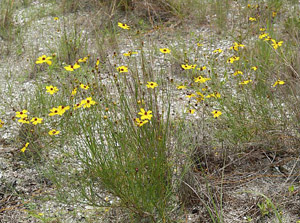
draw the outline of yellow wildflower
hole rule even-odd
[[[76,69],[80,68],[80,65],[76,63],[74,65],[70,65],[63,67],[68,71],[74,71]]]
[[[40,123],[42,123],[43,119],[44,118],[33,117],[30,122],[34,125],[36,125]]]
[[[153,88],[158,87],[158,84],[156,82],[147,82],[147,86],[146,84],[147,88],[150,88],[155,89]]]
[[[223,50],[219,48],[217,49],[216,49],[212,52],[215,53],[219,53],[223,52]]]
[[[276,42],[276,40],[272,39],[271,38],[273,48],[276,50],[279,46],[282,46],[283,41]]]
[[[83,100],[82,100],[80,104],[85,108],[88,107],[88,108],[92,106],[90,105],[94,105],[97,103],[91,99],[93,98],[91,97],[89,97],[87,98]]]
[[[273,85],[274,88],[276,85],[282,85],[286,83],[282,80],[278,79]]]
[[[72,91],[71,95],[74,96],[77,94],[77,87],[75,87]]]
[[[144,120],[140,120],[139,118],[135,118],[134,121],[135,121],[135,125],[139,127],[140,127],[149,122],[150,121],[146,119]]]
[[[127,72],[128,72],[128,67],[126,66],[121,66],[116,68],[118,72],[122,73]]]
[[[23,152],[24,153],[27,148],[29,144],[28,141],[23,148],[22,147],[21,152]]]
[[[25,124],[29,124],[30,123],[28,119],[27,115],[23,117],[18,120],[18,122]]]
[[[245,80],[247,81],[243,81],[238,84],[240,85],[247,85],[247,84],[252,82],[252,80]]]
[[[84,89],[85,90],[89,89],[89,86],[88,85],[80,84],[80,88]]]
[[[193,68],[193,65],[183,64],[181,66],[184,70],[188,70]]]
[[[85,63],[88,59],[88,57],[84,57],[84,58],[77,59],[79,60],[76,62],[83,63],[81,62]]]
[[[231,57],[227,59],[227,63],[232,63],[239,60],[240,58],[241,57],[234,56],[232,57]]]
[[[129,30],[130,29],[130,25],[129,27],[127,24],[118,22],[118,25],[120,28]]]
[[[186,89],[186,86],[184,85],[179,85],[178,84],[177,89],[181,90],[182,89]]]
[[[204,77],[200,75],[201,76],[199,76],[193,80],[196,82],[197,84],[197,82],[204,83],[209,80],[211,80],[211,78],[204,78]]]
[[[257,21],[257,19],[253,17],[249,17],[249,21]]]
[[[58,91],[58,88],[51,85],[50,86],[46,86],[47,91],[46,92],[50,93],[52,95]]]
[[[47,133],[50,135],[56,135],[60,133],[60,131],[54,129],[52,130],[51,130]]]
[[[221,111],[213,110],[211,113],[213,114],[214,118],[218,118],[222,113]]]
[[[128,51],[127,53],[123,53],[124,56],[129,57],[135,54],[139,54],[136,52]]]
[[[36,64],[46,63],[50,66],[52,63],[51,58],[52,60],[52,57],[48,57],[45,55],[43,55],[37,59]]]
[[[146,111],[142,108],[140,108],[140,112],[137,114],[141,115],[141,120],[146,120],[144,119],[150,120],[151,120],[151,119],[153,115],[152,116],[152,111],[151,110],[147,111]]]
[[[236,76],[239,74],[241,74],[242,76],[243,72],[238,70],[234,72],[233,75]]]
[[[166,48],[162,48],[161,47],[160,52],[167,54],[168,54],[172,51],[170,49]]]
[[[2,128],[5,123],[0,119],[0,128]]]
[[[202,71],[203,71],[207,69],[207,67],[206,66],[202,66],[202,67],[196,69]]]
[[[27,117],[27,114],[25,114],[29,111],[25,110],[23,110],[19,112],[16,112],[16,117],[19,118]]]

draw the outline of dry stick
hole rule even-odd
[[[289,174],[285,182],[284,181],[285,185],[289,180],[292,175],[292,173],[293,173],[296,166],[300,158],[300,157],[299,155],[295,163],[292,168],[292,169]]]

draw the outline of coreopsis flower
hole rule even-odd
[[[78,103],[73,105],[73,109],[75,110],[83,106],[82,105],[81,103]]]
[[[195,109],[190,109],[189,108],[188,113],[193,114],[195,113]]]
[[[66,111],[70,109],[70,106],[60,106],[56,108],[57,107],[55,107],[51,109],[50,110],[51,113],[49,113],[49,116],[53,116],[58,115],[62,116],[65,112]]]
[[[239,60],[240,58],[241,57],[233,56],[227,59],[227,63],[232,63]]]
[[[57,21],[60,19],[58,17],[54,17],[54,20]]]
[[[282,46],[283,41],[276,42],[276,40],[272,39],[271,38],[273,48],[276,50],[278,47]]]
[[[123,29],[129,30],[130,28],[130,26],[126,25],[128,24],[118,22],[118,26]]]
[[[5,123],[0,119],[0,128],[2,128]]]
[[[74,96],[77,94],[77,87],[75,87],[72,91],[71,95]]]
[[[255,71],[259,68],[257,66],[255,66],[251,67],[251,69]]]
[[[88,59],[88,57],[84,57],[84,58],[77,59],[79,60],[77,62],[81,63],[85,63]]]
[[[196,93],[198,96],[196,98],[197,101],[200,102],[204,100],[205,100],[205,99],[204,95],[200,92],[196,92]]]
[[[243,48],[245,45],[237,43],[238,42],[234,42],[234,45],[229,48],[229,49],[237,51],[239,50],[239,46],[241,48]]]
[[[192,65],[184,64],[182,64],[181,67],[185,70],[187,70],[192,69]]]
[[[196,95],[191,93],[188,93],[186,96],[187,98],[196,97]]]
[[[39,64],[46,63],[50,66],[52,63],[51,58],[52,60],[52,57],[48,57],[45,55],[43,55],[37,59],[36,64]]]
[[[186,89],[186,86],[184,85],[179,85],[178,84],[177,89],[181,90],[182,89]]]
[[[61,114],[61,115],[65,113],[66,111],[70,109],[70,106],[59,106],[58,108]]]
[[[139,118],[135,118],[134,121],[136,126],[140,127],[149,122],[150,121],[146,119],[144,120],[140,120]]]
[[[269,38],[269,34],[267,33],[263,33],[259,35],[259,39],[262,39]]]
[[[94,105],[97,103],[91,99],[93,98],[91,97],[89,97],[87,98],[83,100],[82,100],[80,104],[85,108],[88,107],[88,108],[92,106],[90,105]]]
[[[221,97],[220,93],[216,92],[211,94],[210,94],[205,97],[208,98],[212,98],[210,97],[219,98]]]
[[[80,66],[78,63],[73,64],[75,65],[70,65],[63,67],[68,71],[73,71],[81,67]]]
[[[80,88],[84,89],[85,90],[89,89],[89,86],[88,85],[80,84]]]
[[[223,50],[219,48],[217,49],[216,49],[212,52],[215,53],[219,53],[223,52]]]
[[[137,114],[141,115],[141,120],[146,120],[144,119],[150,120],[151,120],[151,119],[153,115],[152,116],[152,111],[151,110],[147,111],[146,111],[142,108],[141,108],[139,113]]]
[[[53,107],[55,108],[50,109],[50,111],[49,116],[60,115],[62,115],[60,112],[59,108]]]
[[[192,67],[190,68],[195,69],[197,65],[195,64],[190,66]]]
[[[146,84],[147,88],[150,88],[155,89],[153,88],[158,87],[158,84],[156,82],[147,82],[147,86]]]
[[[119,73],[129,72],[128,71],[128,67],[126,66],[121,66],[116,68]]]
[[[30,122],[34,125],[41,124],[43,120],[43,118],[33,117]]]
[[[263,32],[267,29],[264,28],[260,28],[260,31]]]
[[[247,84],[252,82],[252,80],[245,80],[247,81],[243,81],[238,84],[240,85],[247,85]]]
[[[276,85],[282,85],[286,83],[282,80],[278,79],[273,85],[274,88]]]
[[[253,17],[249,17],[249,21],[257,21],[257,19]]]
[[[50,135],[56,135],[60,133],[60,131],[54,129],[52,130],[51,130],[47,133]]]
[[[241,74],[242,76],[243,72],[238,70],[234,72],[233,75],[236,76],[240,74]]]
[[[273,11],[272,14],[273,19],[275,16],[276,18],[277,12]]]
[[[222,113],[221,111],[213,110],[211,113],[213,114],[214,118],[218,118]]]
[[[27,116],[25,116],[21,118],[17,121],[24,124],[29,124],[30,123]]]
[[[197,46],[200,47],[204,45],[205,44],[199,43],[197,43]]]
[[[196,69],[202,71],[203,71],[207,69],[207,67],[206,66],[202,66],[202,67]]]
[[[137,52],[129,51],[127,53],[123,53],[124,56],[129,57],[135,54],[139,54]]]
[[[51,85],[50,86],[46,86],[46,90],[48,91],[45,91],[52,95],[58,91],[58,88]]]
[[[166,48],[161,48],[160,51],[161,52],[165,54],[168,54],[172,51],[170,49]]]
[[[27,117],[29,115],[25,114],[29,111],[25,110],[21,110],[23,111],[18,112],[20,111],[16,112],[16,117],[19,118]]]
[[[196,77],[194,80],[197,84],[197,82],[201,83],[204,83],[209,80],[211,80],[211,78],[204,78],[204,77],[200,75],[201,76]]]
[[[24,153],[29,145],[28,141],[25,145],[20,151]]]

